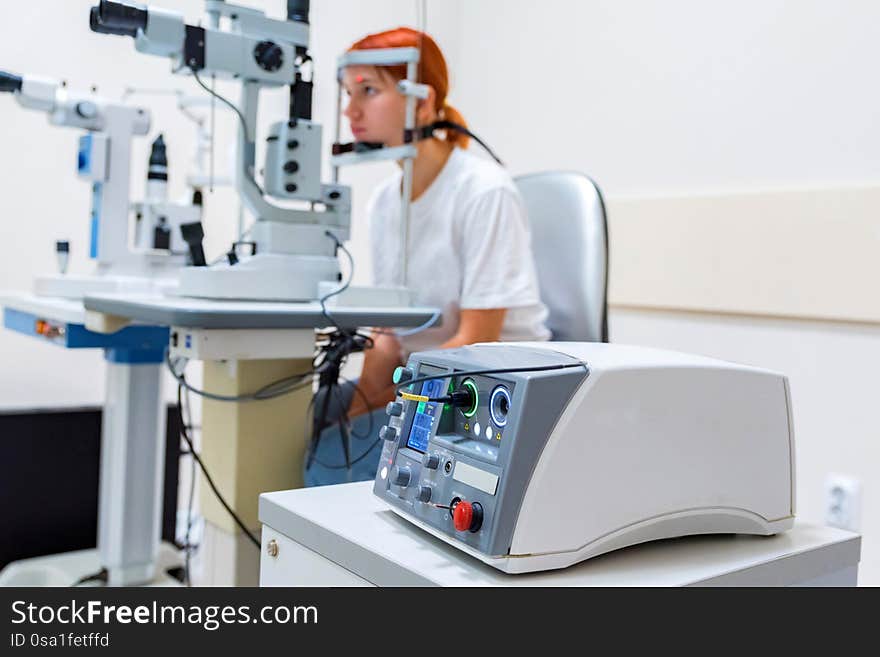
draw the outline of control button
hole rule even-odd
[[[479,393],[476,384],[473,379],[467,379],[462,383],[461,390],[469,393],[469,402],[466,408],[462,408],[463,415],[467,418],[472,418],[477,412],[479,404]]]
[[[491,426],[487,426],[485,432],[485,436],[488,440],[492,438],[492,428]]]
[[[397,437],[397,431],[394,427],[386,426],[382,426],[379,431],[379,436],[382,440],[389,441],[394,441]]]
[[[292,183],[289,183],[285,185],[285,189],[288,193],[292,193],[296,192],[298,188],[296,184]]]
[[[409,485],[411,477],[411,471],[408,466],[395,466],[392,472],[392,483],[397,486],[406,487]]]
[[[414,378],[414,374],[411,369],[399,366],[394,371],[392,378],[393,383],[396,384],[404,383]]]
[[[292,139],[287,142],[287,148],[291,150],[296,149],[299,145],[299,141],[295,139]]]
[[[438,454],[425,454],[422,459],[422,464],[425,468],[433,470],[439,468],[440,458]]]
[[[284,171],[289,174],[296,173],[299,169],[299,165],[297,161],[290,160],[285,163],[283,167]]]
[[[432,492],[432,486],[422,485],[419,490],[418,497],[419,502],[427,503],[431,500]]]
[[[391,416],[397,417],[402,415],[403,407],[403,403],[394,401],[396,402],[389,402],[386,407],[386,413]]]
[[[75,109],[76,113],[81,117],[87,119],[91,119],[97,116],[98,112],[97,106],[93,102],[87,101],[81,101],[76,104]]]
[[[453,520],[456,530],[475,532],[479,530],[482,524],[483,518],[483,512],[482,507],[478,502],[472,503],[463,500],[456,503],[453,512]]]
[[[474,423],[474,435],[479,437],[479,436],[481,432],[481,426],[479,422]]]

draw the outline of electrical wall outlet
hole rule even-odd
[[[860,480],[849,476],[832,473],[825,478],[825,521],[827,525],[855,532],[859,531],[861,510],[862,485]]]

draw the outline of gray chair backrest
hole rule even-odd
[[[605,206],[600,190],[588,176],[574,172],[543,172],[519,176],[514,179],[526,205],[531,228],[532,244],[542,300],[549,309],[548,326],[555,341],[581,341],[608,342],[607,316],[608,240]]]

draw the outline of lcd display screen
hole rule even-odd
[[[443,404],[435,402],[418,402],[406,444],[408,447],[423,453],[427,450],[428,442],[435,423],[443,409]],[[420,395],[431,397],[441,397],[444,391],[444,381],[440,379],[432,379],[422,383]]]

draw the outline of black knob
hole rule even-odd
[[[292,139],[287,142],[287,148],[292,150],[298,148],[299,144],[298,140]]]
[[[419,488],[418,498],[420,502],[426,503],[430,501],[432,496],[432,490],[431,486],[423,485]]]
[[[328,197],[332,200],[337,200],[341,197],[341,193],[336,190],[329,192]]]
[[[295,193],[298,188],[296,184],[292,183],[289,183],[285,185],[285,190],[289,193]]]
[[[287,162],[286,162],[283,168],[286,173],[290,174],[294,173],[298,171],[299,167],[298,163],[292,160]]]
[[[437,469],[439,466],[440,459],[439,455],[435,454],[425,454],[422,459],[422,463],[425,468],[430,469]]]
[[[398,416],[402,415],[403,406],[401,402],[389,402],[386,407],[386,413],[391,416]]]
[[[380,439],[388,441],[392,441],[396,439],[397,435],[397,430],[393,427],[388,426],[384,426],[380,428],[379,435]]]
[[[258,65],[264,70],[268,72],[273,72],[281,68],[284,60],[283,51],[279,45],[271,41],[262,41],[255,46],[254,53],[254,57]]]
[[[395,466],[395,467],[392,473],[392,483],[397,486],[406,487],[409,485],[411,477],[411,472],[408,466]]]

